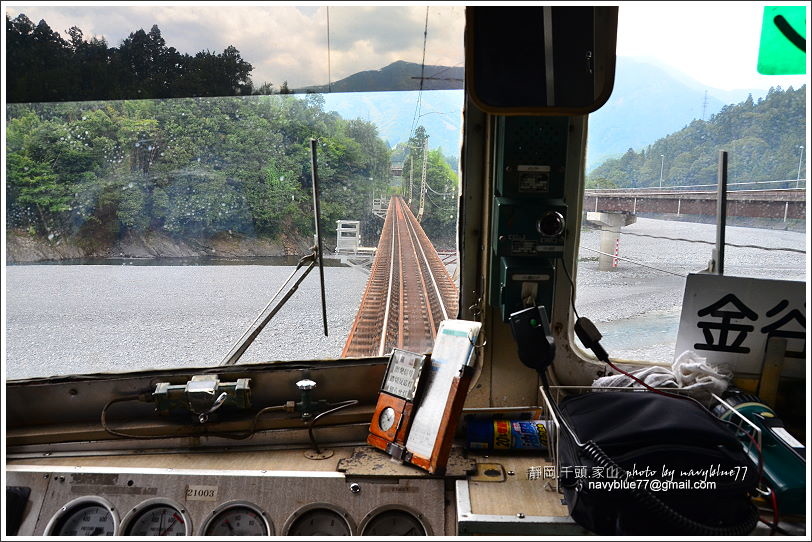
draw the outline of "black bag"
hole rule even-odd
[[[565,424],[559,431],[559,470],[560,482],[571,516],[578,524],[599,535],[715,535],[738,536],[750,533],[758,522],[758,513],[750,498],[757,486],[759,474],[729,425],[719,420],[696,402],[643,391],[595,391],[566,398],[559,405],[559,414]],[[576,434],[578,443],[566,426]]]

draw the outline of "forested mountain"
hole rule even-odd
[[[605,105],[590,115],[588,140],[587,173],[609,158],[617,158],[629,148],[639,148],[684,127],[696,119],[708,118],[719,110],[726,103],[713,96],[714,88],[705,96],[705,89],[700,87],[698,83],[678,74],[664,66],[625,56],[619,56],[617,60],[614,86],[611,96]]]
[[[436,90],[463,89],[464,67],[454,67],[427,65],[422,68],[420,64],[403,61],[396,61],[378,70],[370,70],[359,72],[340,80],[327,84],[296,89],[297,93],[316,92],[322,93],[333,92],[355,92],[362,91],[366,92],[404,90]],[[422,75],[424,84],[419,84]]]
[[[798,89],[771,88],[766,97],[755,102],[751,97],[738,104],[725,106],[707,121],[695,120],[681,130],[659,139],[639,151],[629,148],[621,158],[608,160],[592,171],[588,178],[588,187],[635,187],[658,186],[662,169],[662,186],[710,184],[716,183],[718,150],[729,151],[729,182],[764,181],[795,179],[798,174],[800,146],[804,145],[806,129],[806,84]]]

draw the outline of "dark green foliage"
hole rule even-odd
[[[239,51],[231,45],[218,55],[208,50],[195,55],[181,54],[173,47],[167,46],[157,25],[153,25],[148,33],[141,29],[132,33],[117,47],[109,47],[105,40],[84,41],[83,32],[75,26],[68,30],[71,40],[66,42],[43,21],[35,26],[23,13],[12,20],[6,15],[7,56],[6,89],[8,103],[64,101],[248,95],[254,92],[250,74],[253,66],[241,58]],[[271,84],[265,82],[256,93],[270,94]]]
[[[384,192],[389,183],[390,152],[372,123],[360,120],[346,120],[323,110],[323,99],[316,94],[300,98],[293,96],[269,96],[40,104],[10,104],[7,109],[7,227],[80,237],[155,231],[182,237],[205,237],[227,232],[266,237],[308,237],[313,231],[309,140],[317,137],[319,172],[322,185],[322,227],[329,245],[336,219],[368,219],[370,191]]]
[[[751,97],[738,104],[725,106],[708,121],[696,120],[681,130],[655,142],[639,152],[629,149],[621,158],[608,160],[591,172],[587,183],[587,187],[646,187],[659,185],[662,167],[662,186],[716,184],[718,151],[725,150],[729,152],[728,178],[730,183],[761,181],[795,180],[798,175],[800,146],[804,145],[806,129],[806,84],[798,89],[771,88],[766,97],[754,103]],[[767,185],[771,188],[784,188],[795,183],[786,185]],[[801,170],[801,178],[805,177],[805,169]]]
[[[408,203],[411,194],[410,207],[415,215],[419,214],[420,196],[423,173],[424,154],[426,162],[426,182],[422,226],[437,248],[455,248],[455,236],[458,182],[457,176],[442,153],[442,149],[430,150],[424,153],[424,143],[429,139],[424,126],[418,126],[406,146],[406,152],[403,158],[402,194]],[[412,188],[409,194],[410,178]]]

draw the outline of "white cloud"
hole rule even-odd
[[[117,46],[132,32],[141,28],[148,30],[156,23],[168,45],[190,55],[206,49],[219,53],[232,44],[253,67],[252,78],[257,85],[267,81],[278,87],[286,79],[291,88],[326,83],[328,78],[327,49],[327,15],[325,6],[222,6],[179,4],[174,5],[112,6],[43,6],[7,7],[6,12],[12,17],[24,12],[35,24],[42,18],[55,30],[66,36],[66,30],[72,26],[81,28],[86,36],[105,36],[110,46]],[[363,70],[379,69],[396,60],[421,62],[425,19],[425,6],[375,6],[353,7],[330,6],[330,74],[333,81]],[[463,65],[462,37],[464,25],[464,6],[430,6],[426,60],[427,64]]]

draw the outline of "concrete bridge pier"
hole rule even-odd
[[[604,271],[614,271],[617,267],[617,260],[614,256],[618,254],[617,250],[619,245],[621,227],[632,224],[636,222],[636,216],[633,214],[618,212],[587,212],[587,220],[601,225],[599,265],[599,270]]]

